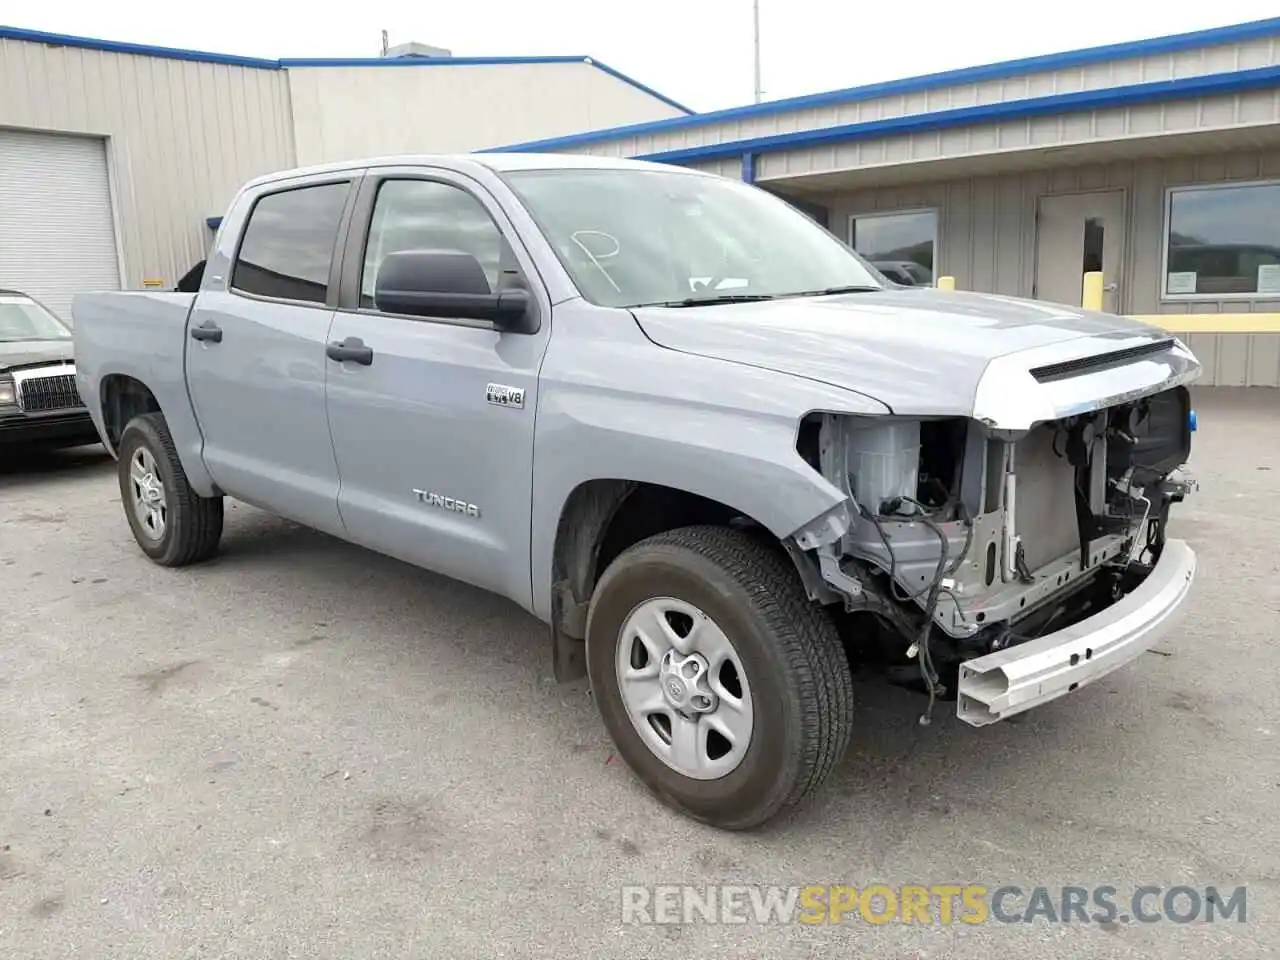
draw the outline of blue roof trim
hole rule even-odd
[[[590,58],[585,56],[434,57],[403,57],[373,58],[283,58],[276,62],[283,68],[328,67],[409,67],[471,65],[486,65],[590,62]]]
[[[50,45],[196,62],[222,64],[274,70],[280,69],[279,61],[190,50],[113,41],[43,32],[0,25],[0,38]]]
[[[982,82],[1067,68],[1176,52],[1210,46],[1280,36],[1280,17],[1204,30],[1032,57],[940,72],[925,75],[702,113],[693,116],[640,123],[571,135],[491,148],[483,152],[526,152],[547,151],[653,133],[666,132],[730,120],[739,120],[785,112],[922,92],[942,87]]]
[[[697,115],[696,111],[617,70],[591,57],[587,57],[586,61],[598,69],[626,83],[682,112],[691,117]]]
[[[274,60],[175,48],[138,44],[59,34],[0,25],[0,38],[49,45],[195,62],[229,65],[272,70],[312,67],[372,67],[470,66],[581,63],[589,65],[689,115],[696,115],[692,109],[588,55],[566,56],[444,57],[356,58],[285,58]]]
[[[1062,94],[795,132],[639,155],[636,159],[673,163],[703,160],[861,140],[1050,115],[1245,92],[1280,87],[1280,65],[1242,71],[1163,81],[1156,81],[1122,87]]]

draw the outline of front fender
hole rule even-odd
[[[553,557],[558,521],[573,490],[586,481],[605,479],[627,480],[671,487],[722,503],[762,524],[781,539],[844,501],[846,496],[803,460],[795,448],[800,420],[815,409],[883,416],[889,408],[852,392],[768,370],[671,351],[643,339],[614,338],[589,343],[552,344],[540,380],[534,468],[531,555],[534,614],[550,619]]]

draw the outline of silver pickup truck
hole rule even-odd
[[[157,563],[178,567],[217,551],[226,496],[512,599],[549,626],[555,676],[588,677],[604,723],[629,767],[667,804],[723,829],[756,827],[810,794],[839,761],[855,720],[851,662],[918,688],[924,721],[941,701],[980,727],[1055,699],[1130,662],[1168,630],[1187,597],[1197,561],[1186,543],[1165,537],[1171,509],[1194,485],[1182,472],[1194,424],[1187,387],[1201,368],[1178,339],[1131,320],[1056,304],[893,284],[821,226],[766,191],[688,169],[587,157],[499,154],[378,159],[274,174],[245,185],[224,218],[197,293],[116,293],[79,296],[73,305],[78,386],[105,443],[118,457],[121,500],[140,548]]]

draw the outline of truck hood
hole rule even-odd
[[[0,341],[0,370],[42,363],[65,361],[73,360],[73,339],[7,342]]]
[[[1016,393],[1037,392],[1035,415],[1039,420],[1062,414],[1063,404],[1079,408],[1118,395],[1148,393],[1193,378],[1200,370],[1191,354],[1169,334],[1136,320],[1044,302],[981,294],[910,288],[861,293],[688,308],[639,307],[632,311],[647,337],[663,347],[820,381],[876,399],[899,415],[975,416],[1014,429],[1021,415],[983,416],[998,388],[1002,409],[1032,400]],[[1031,369],[1127,350],[1158,349],[1163,342],[1178,358],[1170,365],[1148,356],[1117,371],[1114,364],[1077,378],[1069,389],[1035,380]]]

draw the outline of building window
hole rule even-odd
[[[930,209],[850,216],[850,243],[857,252],[896,282],[918,285],[933,284],[938,225],[938,211]]]
[[[251,212],[233,271],[231,287],[236,290],[261,297],[322,304],[326,299],[333,253],[339,225],[349,189],[347,182],[290,189],[260,197]]]
[[[1164,283],[1162,293],[1164,298],[1235,299],[1280,299],[1280,182],[1220,185],[1170,189],[1167,201]]]

